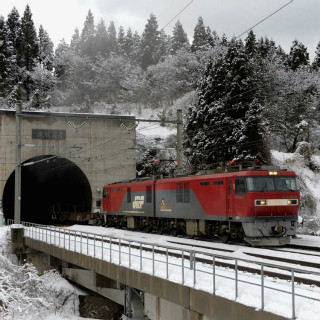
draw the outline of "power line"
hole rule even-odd
[[[238,36],[237,35],[236,39],[240,38],[240,37],[254,28],[269,18],[284,8],[293,2],[295,0],[292,0],[290,1],[275,11],[270,14],[266,17],[257,23],[256,24],[245,31]]]
[[[193,1],[189,1],[191,2],[189,3],[179,12],[160,30],[164,30],[172,21],[184,11],[187,7],[191,5],[191,3],[195,0],[191,0]]]

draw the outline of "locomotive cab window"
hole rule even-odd
[[[107,196],[107,189],[105,188],[103,188],[103,198],[106,198]]]
[[[245,180],[244,178],[235,178],[235,194],[242,194],[246,193]]]
[[[296,178],[291,176],[279,176],[271,177],[267,176],[269,177],[247,177],[246,180],[247,191],[256,191],[260,192],[269,191],[298,191],[298,187],[297,185]]]
[[[288,177],[278,176],[274,178],[276,191],[277,190],[282,191],[297,191],[298,189],[298,187],[296,179],[293,177]]]

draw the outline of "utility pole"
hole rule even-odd
[[[17,101],[16,106],[16,157],[15,178],[15,191],[14,212],[14,223],[16,224],[20,224],[21,214],[21,116],[22,108],[21,101]]]
[[[183,110],[179,109],[177,111],[177,159],[178,163],[177,168],[177,173],[180,174],[182,173],[182,111]]]

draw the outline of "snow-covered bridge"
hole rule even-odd
[[[320,310],[319,290],[295,282],[295,269],[288,268],[284,271],[275,264],[264,264],[240,258],[208,253],[204,250],[198,251],[197,249],[178,246],[169,246],[158,237],[154,242],[152,238],[145,241],[139,240],[138,236],[128,235],[125,231],[120,238],[114,236],[114,229],[94,227],[94,232],[87,232],[78,226],[70,228],[60,228],[29,224],[15,225],[12,229],[12,252],[21,253],[36,249],[26,256],[26,261],[41,266],[42,270],[53,266],[60,269],[66,277],[124,306],[129,319],[176,320],[195,319],[216,320],[275,319],[316,319]],[[278,272],[289,272],[292,276],[291,281],[281,281],[264,275],[264,271],[274,267]],[[254,264],[261,272],[256,274],[240,271],[239,266]],[[223,261],[234,263],[234,268],[220,266]],[[314,276],[320,276],[319,272]]]

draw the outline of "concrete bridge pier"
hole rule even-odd
[[[146,320],[149,318],[145,317],[144,302],[144,294],[143,292],[129,286],[125,286],[125,306],[124,304],[125,315],[127,319],[134,320]]]

